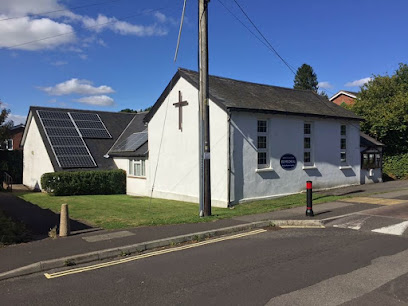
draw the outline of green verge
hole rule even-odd
[[[6,245],[18,243],[25,242],[30,240],[30,236],[24,225],[18,222],[13,221],[12,219],[8,217],[0,210],[0,248]]]
[[[297,194],[269,200],[256,201],[248,203],[237,205],[232,209],[212,207],[213,216],[206,218],[202,218],[198,217],[198,204],[160,199],[152,199],[145,197],[136,197],[125,195],[93,195],[71,196],[54,196],[44,193],[21,193],[19,197],[38,206],[45,209],[49,209],[56,213],[60,212],[61,204],[65,203],[69,204],[69,213],[71,218],[94,227],[100,227],[106,229],[117,229],[140,226],[189,223],[210,222],[215,220],[268,212],[300,206],[305,206],[306,194]],[[314,203],[317,204],[326,202],[335,201],[346,196],[327,196],[315,193],[314,196]]]

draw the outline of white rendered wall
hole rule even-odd
[[[146,175],[146,178],[131,176],[128,174],[129,170],[129,162],[130,158],[113,158],[114,162],[119,169],[125,170],[127,174],[126,181],[126,192],[128,195],[141,196],[150,196],[148,188],[148,184],[147,180],[148,178]],[[147,175],[149,170],[149,162],[147,159],[145,162],[145,170]]]
[[[198,101],[198,90],[181,77],[151,120],[148,125],[149,137],[149,191],[154,182],[153,197],[172,199],[198,203],[199,191],[199,178]],[[212,206],[227,207],[227,165],[228,159],[227,114],[210,100],[210,116],[211,166]],[[179,110],[173,104],[179,101],[178,93],[180,89],[183,100],[188,102],[187,106],[182,107],[183,125],[182,131],[179,130]],[[160,144],[162,138],[161,149]]]
[[[42,174],[50,172],[54,172],[54,169],[42,139],[36,123],[33,116],[29,125],[29,129],[26,138],[23,149],[23,184],[27,186],[32,189],[41,189],[41,178]]]
[[[232,116],[232,128],[231,126],[233,158],[232,166],[231,199],[234,203],[251,199],[264,198],[281,195],[296,193],[305,190],[306,181],[312,180],[314,189],[330,188],[337,186],[355,185],[360,183],[360,141],[358,122],[352,124],[332,119],[316,119],[291,116],[256,114],[252,113],[234,112]],[[268,151],[271,169],[257,172],[257,119],[268,120]],[[313,123],[312,132],[312,145],[315,164],[315,169],[303,170],[303,127],[305,121]],[[347,124],[347,159],[348,169],[340,169],[340,124]],[[288,153],[292,154],[297,158],[297,167],[292,170],[285,170],[280,165],[281,156]]]

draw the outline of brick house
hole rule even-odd
[[[347,105],[353,105],[356,98],[357,92],[354,92],[341,90],[331,97],[329,100],[334,103],[341,106],[343,103]]]
[[[11,151],[16,150],[23,150],[20,146],[25,127],[25,125],[24,124],[20,124],[15,126],[10,129],[10,138],[6,140],[5,141],[1,146],[2,151],[3,150],[7,150]]]

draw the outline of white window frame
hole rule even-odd
[[[313,137],[314,133],[313,128],[313,122],[307,121],[305,121],[303,125],[303,160],[304,166],[314,166],[314,162],[313,145]],[[310,148],[305,148],[305,139],[308,138],[310,139]],[[308,152],[310,157],[310,161],[306,162],[305,159],[305,153],[306,153]],[[307,123],[310,127],[309,133],[306,133],[305,128]]]
[[[257,169],[260,169],[269,168],[269,164],[268,147],[269,143],[268,142],[268,127],[269,129],[268,120],[266,119],[257,119],[257,127],[256,125],[257,131],[256,143],[257,151]],[[259,148],[258,145],[258,137],[265,137],[265,148]],[[265,122],[265,126],[266,130],[265,132],[261,132],[258,130],[259,122]],[[263,164],[259,164],[259,153],[265,153],[265,163]]]
[[[340,164],[343,165],[347,165],[347,146],[348,148],[347,139],[348,130],[346,124],[341,124],[340,127]],[[345,128],[345,134],[343,135],[342,133],[342,129],[343,125]],[[342,145],[343,139],[345,143],[345,147],[343,150]],[[345,155],[345,159],[343,161],[342,157],[343,153]]]
[[[134,177],[140,177],[145,178],[146,176],[146,172],[145,159],[133,159],[129,160],[129,168],[128,175]],[[139,171],[135,170],[137,169],[136,166],[139,165]],[[135,173],[138,172],[140,173]]]
[[[8,139],[6,140],[5,141],[5,146],[7,150],[12,151],[13,149],[13,139]]]

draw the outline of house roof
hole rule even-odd
[[[12,131],[19,129],[24,129],[25,125],[23,124],[19,124],[17,125],[16,125],[10,128],[11,132]]]
[[[225,110],[236,111],[259,112],[319,117],[348,119],[355,120],[361,120],[363,119],[352,112],[332,103],[328,100],[320,95],[308,90],[298,90],[294,89],[254,83],[236,80],[215,76],[210,76],[209,81],[209,92],[211,100]],[[148,123],[173,87],[181,77],[198,89],[199,87],[199,74],[195,71],[179,68],[174,76],[160,97],[145,118]]]
[[[381,146],[379,147],[385,146],[384,144],[372,137],[362,132],[360,132],[360,146],[363,147],[372,147]]]
[[[126,146],[123,144],[128,144],[133,141],[134,136],[141,133],[145,131],[146,137],[147,135],[147,130],[144,124],[143,120],[147,112],[143,112],[141,113],[137,113],[117,140],[108,152],[108,155],[114,157],[143,157],[147,155],[148,150],[147,141],[147,137],[144,138],[142,142],[135,147],[130,146]]]
[[[96,170],[117,169],[113,159],[104,157],[120,136],[132,120],[143,124],[143,116],[136,116],[139,114],[130,113],[110,112],[85,110],[56,108],[32,106],[29,111],[29,117],[34,119],[39,129],[40,134],[43,140],[49,156],[54,167],[54,171],[69,170],[81,170],[81,168],[63,169],[59,166],[38,115],[37,110],[57,111],[75,113],[87,113],[98,114],[106,128],[112,137],[108,139],[97,139],[85,138],[83,139],[97,165],[97,168],[86,168],[82,170]],[[25,140],[26,134],[29,127],[28,125],[23,138],[23,145]],[[28,118],[27,125],[30,122]]]
[[[336,98],[341,95],[345,95],[350,97],[354,99],[356,99],[358,92],[349,91],[341,90],[335,94],[331,97],[330,96],[329,101],[331,101],[335,99]]]

